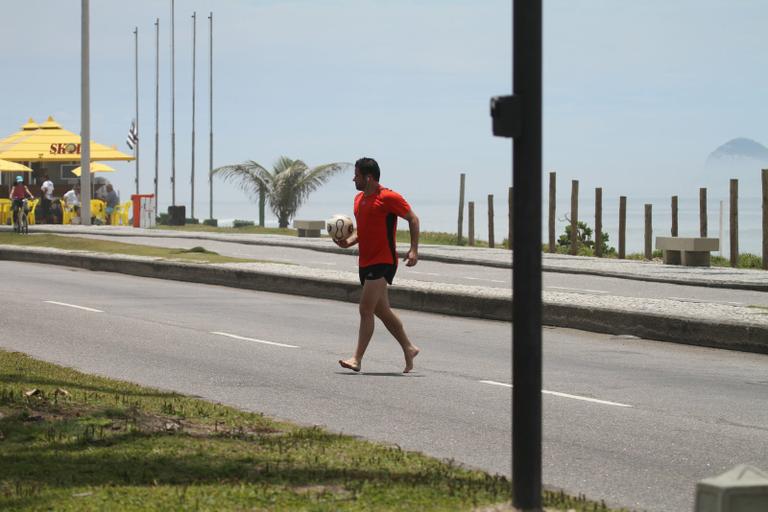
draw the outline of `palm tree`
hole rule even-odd
[[[253,197],[260,197],[260,225],[263,225],[263,213],[264,199],[268,200],[271,209],[278,219],[279,227],[286,228],[300,207],[312,192],[328,181],[332,175],[349,168],[350,164],[342,162],[331,163],[309,168],[303,161],[281,156],[270,171],[254,161],[247,161],[241,164],[229,165],[214,169],[212,173],[221,177],[224,181],[236,183],[244,191]]]

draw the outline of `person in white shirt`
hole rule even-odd
[[[64,194],[62,198],[64,200],[65,208],[71,211],[74,211],[75,215],[79,218],[79,214],[81,202],[80,191],[80,184],[75,184],[73,188]]]
[[[46,173],[43,177],[43,181],[41,188],[40,209],[42,218],[40,223],[50,223],[50,212],[51,202],[53,198],[54,185]]]

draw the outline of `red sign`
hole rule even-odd
[[[52,143],[49,150],[50,154],[80,154],[81,145],[73,143]]]

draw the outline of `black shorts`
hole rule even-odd
[[[365,280],[373,280],[381,278],[385,278],[388,284],[392,284],[397,268],[397,266],[392,264],[376,264],[365,267],[359,267],[359,275],[361,284],[364,284]]]

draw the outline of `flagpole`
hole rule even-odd
[[[174,0],[171,0],[171,100],[171,159],[171,180],[172,202],[172,206],[176,206],[175,195],[175,37]]]
[[[158,196],[159,161],[159,18],[156,18],[155,27],[156,25],[156,58],[155,75],[156,79],[155,90],[155,163],[154,189],[156,209],[159,207]]]
[[[80,217],[82,225],[90,225],[90,201],[91,197],[90,184],[90,101],[89,78],[89,0],[81,0],[81,196],[82,200]]]
[[[192,17],[193,32],[192,59],[192,125],[191,148],[191,205],[190,212],[191,218],[195,219],[195,133],[195,93],[196,55],[196,12],[193,12]]]
[[[212,35],[213,27],[213,15],[210,11],[209,20],[210,20],[209,27],[209,131],[209,214],[209,218],[213,220],[213,182],[212,178],[213,164],[213,110],[212,106],[213,90],[213,64],[212,53],[213,39]]]
[[[135,27],[134,33],[135,37],[135,109],[136,129],[135,133],[139,134],[139,92],[138,69],[138,27]],[[137,137],[135,145],[135,163],[136,167],[135,174],[135,180],[136,194],[139,194],[139,142]]]

